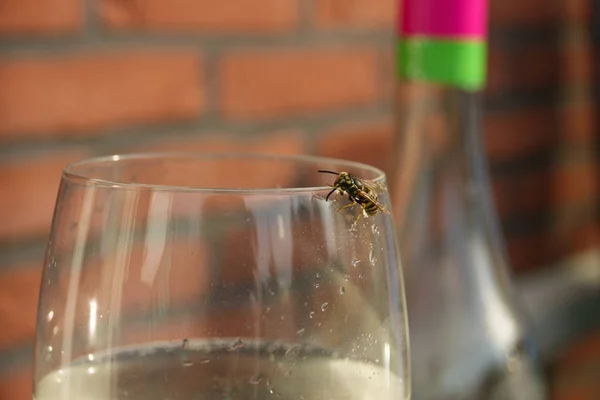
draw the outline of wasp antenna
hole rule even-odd
[[[337,172],[326,170],[318,170],[318,172],[323,173],[327,173],[337,175],[339,175],[339,173]]]
[[[335,187],[334,189],[330,191],[326,198],[326,201],[328,201],[328,200],[331,195],[332,194],[337,190]]]

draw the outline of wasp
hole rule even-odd
[[[328,185],[333,188],[326,197],[326,202],[335,191],[342,195],[347,194],[351,203],[341,207],[335,211],[338,212],[358,204],[362,207],[362,211],[355,220],[354,225],[358,222],[361,216],[374,216],[379,210],[389,215],[389,211],[379,202],[376,191],[382,187],[374,182],[360,179],[346,172],[337,172],[325,170],[318,170],[318,172],[337,175],[334,185]]]

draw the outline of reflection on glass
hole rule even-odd
[[[177,399],[406,399],[410,398],[407,332],[403,289],[391,215],[383,213],[364,217],[353,227],[360,205],[336,212],[348,200],[340,195],[336,201],[324,200],[335,177],[316,173],[320,169],[344,171],[381,183],[380,202],[389,204],[383,173],[371,167],[338,160],[301,157],[170,154],[162,155],[117,156],[90,160],[69,166],[63,173],[45,265],[38,322],[34,391],[36,400]]]

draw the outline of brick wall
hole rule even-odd
[[[353,159],[384,167],[392,130],[393,68],[392,64],[394,0],[236,0],[237,13],[230,2],[170,0],[0,0],[0,254],[0,399],[30,399],[31,349],[42,258],[62,165],[85,156],[161,148],[322,154]],[[592,90],[596,71],[590,33],[592,0],[491,0],[490,75],[486,98],[486,137],[496,197],[514,268],[520,273],[600,242],[597,104]],[[569,390],[558,391],[557,399],[593,398],[569,396]]]

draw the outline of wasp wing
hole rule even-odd
[[[384,184],[370,180],[361,180],[362,183],[370,189],[375,192],[386,192],[387,188]]]
[[[389,212],[381,202],[377,199],[376,195],[374,195],[377,191],[376,187],[372,186],[373,182],[362,181],[363,185],[367,186],[371,191],[371,193],[368,193],[361,189],[358,189],[359,194],[365,198],[372,202],[380,209],[385,213],[389,214]]]

